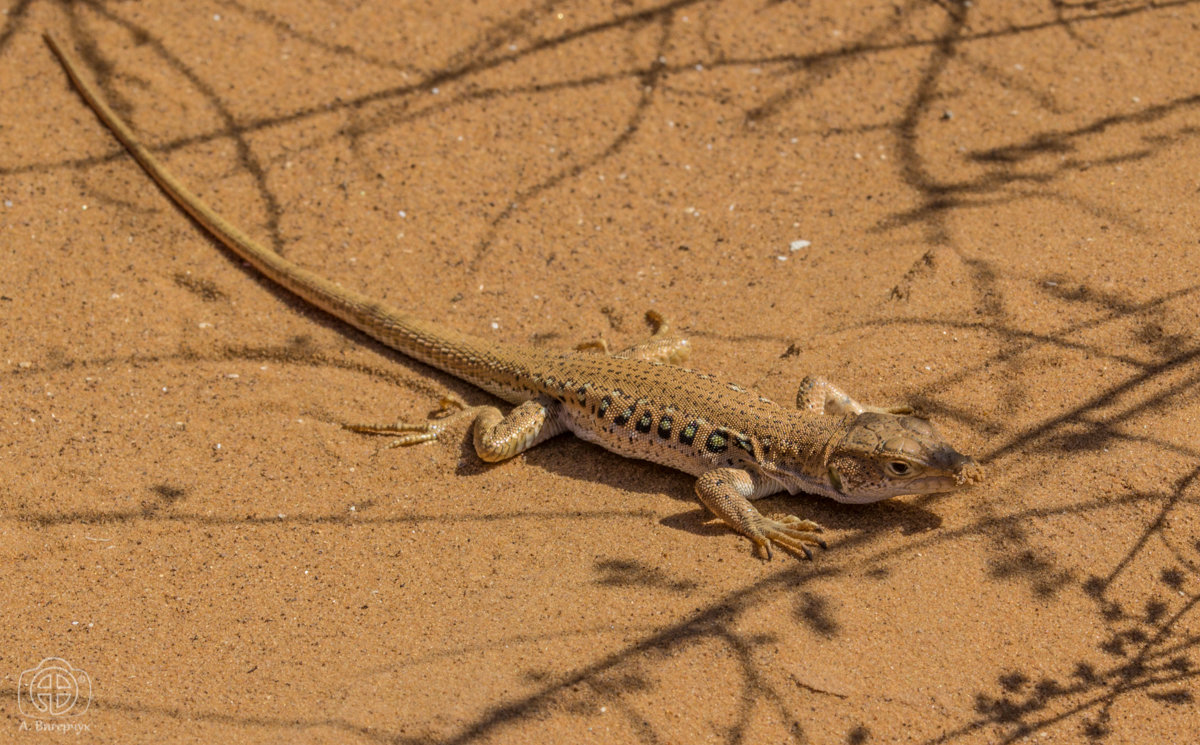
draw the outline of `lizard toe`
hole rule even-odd
[[[814,555],[811,546],[819,547],[823,549],[827,548],[827,544],[817,532],[823,529],[817,524],[808,520],[803,520],[794,516],[788,516],[779,520],[770,521],[768,525],[764,526],[764,533],[769,540],[794,553],[803,555],[807,559],[812,560]]]
[[[789,514],[781,517],[776,521],[792,529],[809,532],[820,532],[824,530],[819,524],[813,521],[800,518],[794,515]]]

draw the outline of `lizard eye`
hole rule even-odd
[[[892,461],[887,463],[886,468],[892,474],[898,476],[904,476],[909,474],[911,470],[911,466],[907,463],[902,461]]]

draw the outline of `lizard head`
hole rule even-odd
[[[975,460],[954,450],[926,420],[911,416],[868,412],[845,418],[840,436],[834,435],[827,448],[822,466],[831,489],[829,496],[843,503],[868,503],[896,496],[953,491],[980,481],[984,472]]]

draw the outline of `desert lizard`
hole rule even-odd
[[[396,435],[404,446],[436,439],[452,422],[466,418],[473,423],[474,446],[480,458],[491,463],[507,459],[565,431],[621,455],[656,462],[697,476],[694,489],[700,502],[732,528],[751,540],[760,554],[770,559],[772,543],[812,558],[811,545],[826,547],[816,523],[790,515],[775,519],[763,515],[748,501],[784,491],[817,493],[844,503],[867,503],[896,496],[952,491],[980,480],[983,472],[975,461],[950,447],[927,420],[908,415],[908,410],[865,407],[822,379],[810,377],[802,381],[794,410],[710,375],[680,367],[688,350],[686,342],[669,336],[661,317],[647,315],[656,331],[648,342],[614,354],[598,350],[548,351],[536,347],[487,341],[399,311],[313,273],[257,243],[192,193],[136,139],[132,132],[81,76],[73,55],[47,34],[46,40],[91,108],[170,198],[227,247],[280,286],[392,348],[468,382],[516,406],[506,415],[494,406],[457,406],[458,412],[422,423],[351,428]]]

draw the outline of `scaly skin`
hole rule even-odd
[[[765,518],[748,501],[778,492],[811,492],[849,503],[866,503],[901,495],[952,491],[980,480],[983,473],[974,460],[951,449],[927,421],[903,414],[908,410],[865,407],[820,378],[805,378],[794,410],[712,376],[676,366],[687,357],[687,341],[670,336],[665,321],[652,313],[647,316],[656,331],[648,342],[610,356],[603,342],[583,345],[575,351],[551,352],[528,346],[490,342],[396,310],[314,274],[255,242],[187,189],[138,140],[79,73],[75,58],[47,34],[46,39],[86,102],[169,197],[236,254],[282,287],[400,352],[460,378],[516,405],[506,416],[493,406],[467,407],[455,401],[443,402],[450,415],[424,423],[350,427],[359,431],[396,435],[395,444],[406,445],[433,440],[452,423],[466,418],[474,422],[474,443],[479,456],[490,463],[508,458],[565,431],[622,455],[651,461],[695,475],[698,500],[770,558],[773,543],[812,558],[811,545],[824,546],[818,524],[792,516]]]

